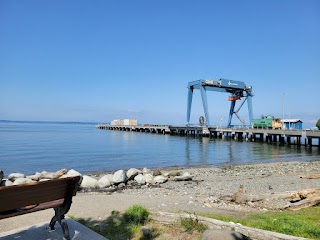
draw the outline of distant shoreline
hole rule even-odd
[[[79,121],[81,122],[75,121],[42,121],[24,120],[0,120],[0,123],[25,123],[42,124],[84,124],[95,125],[99,123],[97,122],[91,122]]]

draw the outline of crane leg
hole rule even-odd
[[[249,115],[250,127],[252,124],[253,116],[252,101],[252,96],[249,95],[247,98],[248,110]]]
[[[187,124],[189,124],[190,120],[191,107],[192,103],[193,93],[193,88],[188,88],[188,92],[187,107]]]
[[[228,123],[228,127],[231,127],[232,116],[233,116],[235,105],[236,101],[234,100],[232,101],[231,102],[231,103],[229,115]]]
[[[205,115],[206,123],[208,125],[210,125],[209,115],[208,108],[207,100],[206,91],[204,87],[202,86],[200,86],[200,91],[202,99],[203,107]]]

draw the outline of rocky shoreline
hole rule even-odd
[[[320,178],[303,177],[320,174],[320,160],[311,162],[284,162],[229,166],[222,168],[204,167],[182,168],[144,169],[119,170],[113,173],[83,175],[74,170],[62,169],[54,173],[42,172],[30,176],[26,176],[20,173],[10,174],[7,179],[0,179],[2,186],[6,186],[33,181],[40,181],[62,177],[81,175],[82,179],[80,194],[88,195],[99,194],[115,194],[135,197],[142,196],[156,197],[164,200],[152,209],[156,210],[179,211],[189,210],[193,212],[209,212],[210,209],[215,208],[247,212],[273,210],[280,210],[292,208],[303,200],[308,199],[316,200],[311,204],[315,205],[320,202]],[[308,190],[307,194],[300,192]]]

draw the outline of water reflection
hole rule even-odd
[[[306,148],[302,146],[297,146],[293,145],[289,146],[285,146],[276,144],[270,144],[255,142],[238,141],[217,139],[205,137],[201,138],[193,137],[185,137],[185,166],[198,165],[214,165],[237,164],[241,164],[257,162],[291,161],[292,160],[298,161],[319,160],[320,150],[315,148]]]

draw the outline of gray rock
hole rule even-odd
[[[186,172],[181,175],[183,176],[176,176],[172,179],[175,181],[188,181],[192,180],[193,176],[188,172]]]
[[[141,173],[142,173],[142,171],[135,168],[132,168],[128,170],[126,174],[128,180],[130,180],[134,179],[134,177]]]
[[[64,175],[63,176],[71,177],[82,176],[82,174],[77,171],[73,169],[71,169]]]
[[[108,175],[106,175],[102,176],[98,181],[97,184],[99,188],[103,188],[110,187],[112,184],[111,183]]]
[[[97,186],[97,182],[99,182],[95,179],[89,176],[85,175],[84,175],[80,186],[83,188],[96,188]]]
[[[107,176],[112,186],[113,183],[114,185],[113,179],[112,181],[113,177],[113,174],[108,174],[104,176]]]
[[[27,176],[25,174],[19,173],[11,173],[10,175],[9,173],[8,179],[13,182],[17,179],[20,178],[24,178]]]
[[[162,175],[162,172],[158,169],[157,169],[153,172],[153,176],[158,176]]]
[[[127,181],[127,177],[125,172],[123,171],[125,170],[120,170],[116,171],[113,175],[112,182],[115,184],[123,183]]]
[[[121,183],[117,186],[119,190],[120,189],[121,189],[125,187],[126,186],[125,183]]]
[[[153,175],[149,173],[148,173],[144,175],[146,180],[146,183],[153,183]]]
[[[141,232],[143,236],[143,239],[150,239],[153,235],[154,234],[152,228],[147,226],[142,226],[140,229]]]
[[[38,181],[41,177],[42,176],[41,173],[37,173],[33,175],[28,175],[25,177],[35,181]]]
[[[136,176],[135,175],[134,179],[138,184],[142,185],[146,183],[146,177],[144,175],[140,174]]]
[[[180,176],[181,175],[181,171],[177,170],[173,170],[165,173],[163,173],[163,176],[170,177]]]
[[[167,181],[168,179],[168,178],[161,175],[160,175],[158,176],[157,176],[153,178],[153,182],[154,184],[159,183],[163,183]]]
[[[143,168],[142,172],[143,172],[144,175],[152,172],[151,171],[151,170],[147,168]]]
[[[34,181],[28,178],[17,178],[13,183],[13,185],[25,184],[26,183],[34,182]]]
[[[3,180],[4,182],[4,186],[12,186],[13,184],[13,182],[9,180]]]
[[[201,240],[251,240],[248,237],[238,232],[227,230],[218,230],[212,229],[210,230],[206,230],[203,234]]]

